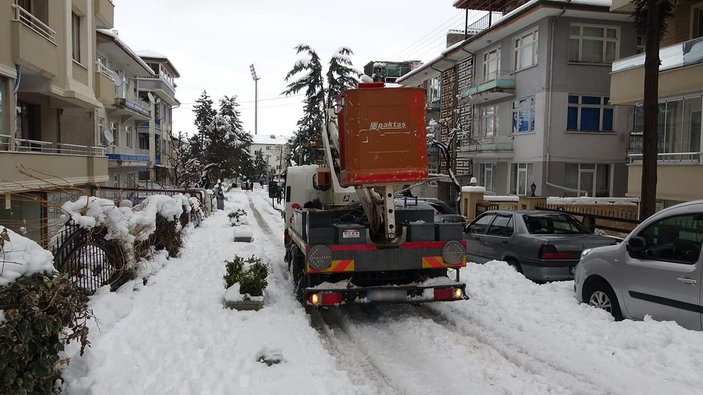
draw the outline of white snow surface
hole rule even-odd
[[[52,273],[56,270],[53,265],[53,257],[52,253],[44,249],[32,240],[20,235],[5,227],[0,227],[0,232],[6,229],[8,233],[9,240],[5,240],[2,249],[0,249],[0,287],[5,286],[13,282],[18,278],[22,276],[30,276],[36,273],[46,272],[47,273]],[[4,318],[4,314],[0,318],[0,323]]]
[[[417,306],[383,305],[368,310],[352,307],[329,310],[338,317],[314,329],[310,317],[293,297],[293,288],[283,260],[282,236],[283,226],[280,213],[272,208],[264,190],[230,192],[224,209],[205,219],[200,227],[192,230],[181,257],[170,260],[144,285],[136,280],[111,293],[102,288],[89,302],[100,323],[91,325],[91,346],[81,358],[72,344],[65,353],[73,359],[64,372],[66,394],[389,394],[698,394],[703,386],[703,337],[701,333],[687,330],[674,323],[649,320],[616,322],[606,313],[576,301],[572,281],[536,285],[497,260],[483,265],[471,264],[461,270],[470,300]],[[224,309],[224,262],[236,254],[246,257],[253,254],[262,257],[271,267],[264,308],[258,312]],[[256,243],[232,243],[226,213],[249,204]],[[257,361],[261,356],[282,360],[271,367]]]
[[[481,186],[463,186],[461,189],[462,192],[486,192],[486,191],[485,187]]]

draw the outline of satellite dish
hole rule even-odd
[[[107,129],[106,128],[103,132],[103,134],[105,138],[109,143],[113,143],[114,141],[114,137],[111,130]]]
[[[147,96],[148,96],[150,102],[154,102],[154,96],[151,92],[147,92]]]

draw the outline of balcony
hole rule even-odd
[[[662,48],[660,52],[661,63],[659,77],[659,97],[663,98],[668,97],[703,91],[703,68],[703,37]],[[621,59],[613,63],[611,77],[611,103],[623,105],[634,104],[643,100],[643,89],[645,53]]]
[[[8,192],[14,192],[32,189],[53,188],[103,182],[108,180],[107,161],[104,148],[33,140],[15,139],[15,147],[10,147],[9,136],[0,136],[0,190]]]
[[[48,78],[52,78],[58,74],[59,70],[59,53],[56,40],[56,32],[38,18],[23,8],[16,4],[12,4],[13,14],[11,31],[12,41],[12,54],[17,63],[30,69]]]
[[[104,105],[110,105],[114,103],[116,91],[114,82],[110,75],[100,72],[101,65],[98,65],[98,70],[96,73],[96,88],[95,86],[96,98]]]
[[[513,142],[511,138],[506,139],[502,138],[498,139],[490,138],[484,138],[486,139],[472,140],[471,144],[459,146],[459,151],[465,153],[470,153],[472,157],[481,158],[513,158]]]
[[[471,86],[459,94],[459,98],[465,100],[469,104],[480,104],[507,99],[514,96],[515,92],[515,81],[514,77],[510,72],[504,71],[499,71],[494,73],[484,82]]]
[[[141,91],[150,91],[155,92],[167,103],[172,106],[176,106],[179,104],[175,97],[175,87],[169,81],[162,77],[158,76],[152,77],[138,77],[138,89]]]
[[[127,112],[131,115],[138,115],[137,119],[147,120],[150,118],[151,112],[149,104],[141,100],[137,99],[115,98],[115,107],[123,111]]]
[[[660,152],[666,150],[660,145],[657,161],[658,165],[668,165],[672,164],[676,165],[697,164],[701,164],[701,152],[692,151],[688,152]],[[643,137],[641,133],[631,133],[628,149],[628,162],[632,165],[641,165],[643,148]]]
[[[114,27],[114,6],[112,0],[94,0],[94,4],[96,23],[96,27],[102,29],[109,29]]]

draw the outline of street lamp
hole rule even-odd
[[[260,79],[257,75],[254,65],[255,64],[251,64],[250,67],[251,74],[253,79],[255,83],[255,135],[257,134],[258,130],[258,80]]]

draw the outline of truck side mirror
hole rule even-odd
[[[633,236],[627,241],[626,248],[632,257],[638,256],[642,256],[644,251],[646,250],[647,246],[646,240],[642,237],[638,236]]]

